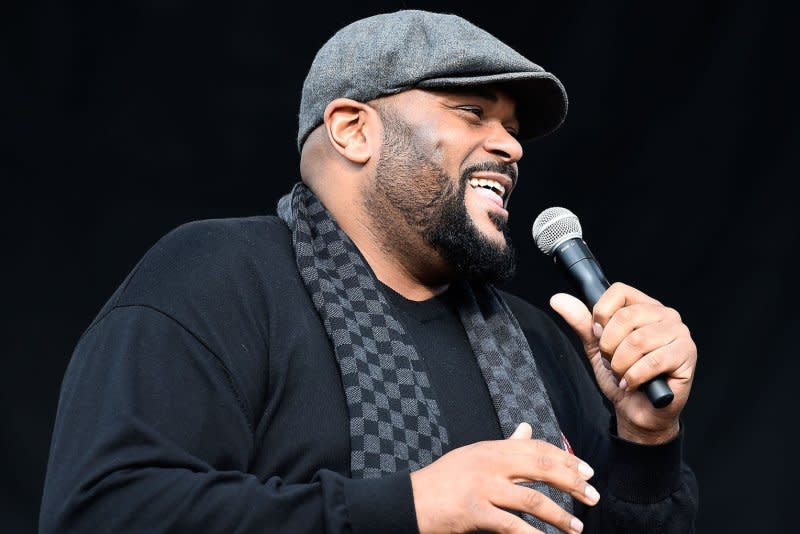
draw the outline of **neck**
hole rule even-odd
[[[426,300],[441,294],[449,287],[452,273],[447,264],[442,260],[437,251],[412,229],[405,224],[400,216],[392,217],[391,228],[386,228],[374,220],[357,199],[357,190],[363,180],[328,180],[323,183],[316,183],[312,189],[340,227],[356,246],[375,275],[381,282],[409,300],[419,301]]]
[[[446,266],[434,249],[420,237],[395,227],[391,236],[386,232],[378,232],[370,221],[369,216],[360,215],[354,216],[351,205],[349,216],[338,218],[333,210],[331,211],[340,227],[354,243],[375,275],[381,282],[409,300],[418,301],[426,300],[441,294],[451,285]]]
[[[373,254],[359,247],[366,260],[379,280],[399,294],[409,300],[416,301],[428,300],[445,292],[449,286],[449,282],[435,283],[424,283],[407,270],[382,253]]]
[[[404,232],[397,227],[392,235],[381,235],[369,224],[357,219],[348,228],[342,227],[360,251],[378,279],[393,290],[409,300],[418,301],[426,300],[439,295],[446,291],[451,283],[447,274],[448,270],[435,250],[419,236],[409,237],[410,232]]]

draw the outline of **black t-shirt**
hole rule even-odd
[[[415,347],[425,366],[450,439],[450,449],[484,440],[503,439],[501,428],[487,387],[454,303],[448,292],[425,301],[410,301],[383,284],[383,292],[399,313],[397,317],[412,339]]]

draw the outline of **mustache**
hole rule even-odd
[[[465,169],[462,174],[462,183],[467,181],[472,174],[478,172],[493,172],[506,175],[511,179],[513,187],[516,185],[518,174],[517,169],[511,164],[494,161],[485,161],[470,166]]]

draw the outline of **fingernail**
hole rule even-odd
[[[579,533],[583,531],[584,526],[582,522],[578,519],[574,517],[573,517],[570,522],[570,526],[573,531]]]
[[[587,464],[584,462],[579,462],[578,467],[578,471],[583,475],[588,478],[592,477],[594,473],[593,469]]]
[[[601,361],[603,365],[606,369],[611,370],[611,366],[610,361],[603,357],[601,357]]]
[[[585,494],[592,502],[596,502],[599,500],[600,496],[596,489],[592,486],[587,484],[586,488],[585,489]]]
[[[628,386],[627,380],[624,378],[622,378],[619,383],[619,388],[624,390],[627,389],[627,384]]]
[[[593,332],[595,336],[598,340],[601,336],[603,331],[603,327],[597,322],[595,322],[593,326]]]

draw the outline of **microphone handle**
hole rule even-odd
[[[591,309],[610,285],[602,270],[583,239],[573,238],[558,246],[554,254],[557,263],[564,269],[568,279],[572,281],[576,288],[584,297],[584,301]],[[660,375],[643,384],[640,389],[644,391],[654,407],[659,408],[667,406],[674,399],[674,394],[667,384],[664,375]]]

